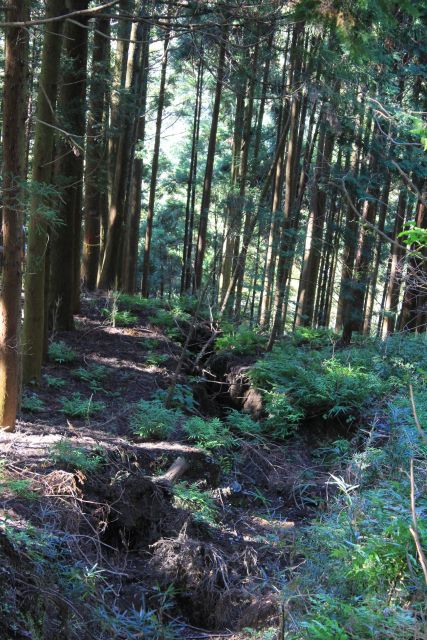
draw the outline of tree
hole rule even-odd
[[[35,133],[32,160],[32,188],[30,216],[28,226],[28,237],[27,264],[25,283],[23,339],[23,382],[40,381],[42,363],[44,350],[46,293],[46,257],[48,252],[49,228],[54,221],[53,202],[53,169],[54,131],[56,120],[55,114],[62,42],[63,21],[57,21],[45,28],[37,104]],[[62,15],[65,10],[65,0],[49,0],[46,9],[46,18]]]
[[[23,216],[23,182],[25,178],[25,122],[27,114],[28,50],[29,52],[28,31],[23,27],[7,27],[5,41],[5,60],[3,98],[3,219],[2,223],[4,256],[0,327],[0,426],[8,430],[14,430],[20,396],[21,352],[20,332],[21,318],[21,288],[22,274],[21,267],[23,244],[22,228]],[[29,2],[25,0],[19,3],[14,0],[6,0],[5,4],[11,23],[29,20]]]

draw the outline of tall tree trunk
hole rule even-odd
[[[132,294],[136,291],[137,261],[138,257],[139,231],[141,212],[141,202],[143,171],[142,149],[144,144],[145,137],[148,81],[149,63],[149,46],[150,24],[146,21],[143,26],[143,46],[141,62],[140,93],[139,103],[140,101],[139,115],[137,122],[136,144],[137,150],[137,155],[134,160],[131,180],[129,204],[130,213],[129,229],[126,252],[128,257],[124,277],[123,290]]]
[[[196,93],[193,122],[192,135],[191,151],[189,173],[187,183],[187,191],[185,217],[185,226],[183,248],[183,255],[180,291],[182,295],[190,292],[191,286],[191,263],[193,239],[194,217],[194,203],[197,173],[198,155],[198,147],[200,128],[200,122],[202,102],[203,72],[203,62],[201,57],[199,61],[197,70]]]
[[[252,136],[252,123],[254,96],[256,83],[258,59],[259,41],[257,40],[253,52],[250,76],[248,80],[245,112],[243,128],[241,158],[239,174],[239,219],[246,209],[244,219],[243,240],[244,244],[250,229],[251,217],[252,213],[249,204],[245,202],[248,173],[249,159],[249,153]],[[240,261],[239,274],[236,287],[235,312],[235,317],[239,318],[242,298],[246,261]]]
[[[228,33],[227,24],[224,22],[220,36],[219,55],[217,71],[217,77],[212,115],[210,133],[207,154],[206,164],[202,195],[195,264],[194,290],[198,292],[202,284],[203,266],[206,249],[209,208],[210,207],[212,183],[218,124],[225,66],[225,59]]]
[[[404,253],[403,246],[398,246],[392,243],[391,247],[390,258],[391,261],[390,266],[389,281],[385,307],[386,311],[386,316],[385,320],[386,326],[386,334],[390,334],[394,332],[397,320],[397,315],[400,293],[401,278],[399,273],[400,263]],[[399,241],[399,235],[403,229],[405,218],[407,199],[407,191],[404,187],[400,192],[398,202],[392,239]]]
[[[65,32],[65,48],[67,59],[67,66],[63,76],[58,103],[59,110],[62,117],[62,128],[68,133],[58,141],[55,168],[55,177],[57,186],[62,188],[62,195],[58,213],[59,224],[52,235],[51,250],[50,286],[49,290],[51,317],[57,329],[68,330],[73,329],[73,314],[76,307],[76,298],[80,283],[80,238],[83,168],[83,144],[85,129],[86,65],[87,61],[87,16],[76,16],[74,21],[66,21]],[[87,9],[89,0],[68,0],[67,7],[70,11]]]
[[[27,265],[25,283],[23,338],[23,379],[25,383],[32,381],[40,382],[44,347],[45,325],[45,286],[46,256],[48,245],[48,234],[52,203],[52,191],[54,135],[55,114],[62,42],[63,23],[57,20],[45,28],[37,104],[35,135],[33,148],[32,169],[33,192],[31,199],[27,239]],[[49,0],[46,9],[46,18],[61,15],[65,9],[65,0]]]
[[[295,213],[295,202],[298,184],[296,172],[297,161],[298,129],[301,101],[301,94],[297,93],[293,97],[291,108],[290,130],[288,144],[285,174],[285,198],[279,256],[275,288],[275,314],[267,349],[271,349],[281,327],[283,302],[284,302],[288,273],[286,269],[289,245],[294,239],[290,237],[293,229],[293,217]],[[298,86],[302,63],[302,55],[300,49],[301,42],[303,41],[304,27],[303,23],[295,23],[291,51],[291,84],[294,88]]]
[[[117,126],[119,130],[119,137],[111,140],[112,153],[115,152],[114,161],[114,175],[112,179],[108,223],[108,230],[98,284],[99,288],[104,289],[114,288],[119,283],[121,272],[121,252],[123,247],[124,233],[127,178],[129,170],[131,141],[131,133],[134,125],[135,109],[135,79],[134,68],[139,65],[139,58],[141,49],[142,25],[137,22],[133,22],[130,35],[131,42],[122,61],[125,68],[123,72],[125,77],[120,98],[119,111],[117,118]],[[109,171],[113,171],[112,166]]]
[[[265,327],[269,324],[271,311],[271,294],[273,286],[275,269],[277,258],[277,254],[280,232],[280,208],[282,204],[282,196],[284,173],[285,148],[284,145],[276,166],[272,192],[272,203],[265,267],[265,274],[264,291],[261,303],[260,314],[260,323],[261,327]],[[276,143],[276,147],[283,132],[287,133],[290,122],[289,116],[290,112],[288,100],[285,101],[284,96],[286,80],[286,60],[283,68],[282,89],[282,97],[279,114],[277,132]]]
[[[239,77],[239,81],[236,88],[236,104],[234,120],[234,128],[231,167],[231,177],[230,190],[227,196],[227,215],[225,225],[225,236],[223,244],[223,250],[221,274],[221,299],[222,301],[229,285],[233,268],[233,260],[235,252],[236,239],[240,225],[240,220],[237,214],[239,207],[239,196],[237,192],[242,144],[243,125],[244,115],[244,85]]]
[[[302,271],[300,283],[300,293],[298,301],[298,307],[300,311],[297,315],[297,325],[310,326],[313,322],[316,288],[319,272],[322,244],[322,240],[326,209],[327,185],[330,173],[330,167],[335,137],[334,132],[330,130],[326,131],[320,137],[315,172],[309,219],[309,228],[311,228],[311,235]],[[324,127],[328,126],[325,121]],[[326,118],[326,111],[324,117]]]
[[[374,137],[370,156],[369,175],[373,177],[372,187],[368,190],[368,199],[365,200],[362,211],[362,220],[367,222],[367,225],[360,225],[351,286],[352,290],[352,299],[347,301],[347,311],[344,318],[342,336],[342,343],[347,344],[351,341],[352,333],[363,330],[363,313],[367,289],[371,272],[371,262],[374,243],[374,236],[370,225],[374,224],[378,208],[379,188],[376,174],[378,166],[378,160],[376,146],[379,142]]]
[[[106,169],[108,161],[105,131],[107,115],[107,93],[110,49],[109,44],[110,19],[106,17],[98,17],[95,22],[95,29],[93,45],[92,70],[89,98],[86,137],[85,193],[84,214],[83,270],[82,274],[84,283],[89,291],[93,291],[96,286],[100,253],[102,208],[105,204],[105,194],[108,189],[108,175]]]
[[[25,125],[28,95],[27,87],[29,66],[28,62],[29,46],[27,29],[18,27],[7,27],[5,39],[5,57],[3,99],[3,235],[4,258],[0,326],[0,427],[10,431],[14,430],[20,395],[20,365],[21,285],[22,277],[21,266],[23,242],[22,231],[23,212],[22,207],[22,182],[25,178]],[[19,3],[14,0],[5,0],[8,20],[17,22],[29,20],[29,2],[25,0]]]
[[[142,65],[145,54],[146,37],[148,24],[144,22],[145,28],[139,21],[132,25],[128,65],[125,86],[129,88],[130,103],[126,120],[126,125],[120,143],[124,145],[125,152],[120,173],[120,186],[117,191],[122,196],[117,203],[119,215],[123,222],[123,226],[120,241],[117,269],[117,279],[118,287],[121,291],[127,288],[127,278],[129,254],[131,216],[132,216],[130,203],[136,145],[138,134],[138,130],[141,96],[143,89],[142,83],[144,79],[142,72]],[[139,15],[142,19],[146,15],[145,6],[146,0],[142,0],[139,4]]]
[[[376,295],[379,270],[381,259],[381,255],[384,238],[378,233],[375,243],[373,266],[371,283],[369,288],[365,307],[363,333],[366,335],[370,335]],[[384,231],[386,215],[388,207],[388,203],[391,181],[391,175],[388,171],[381,198],[378,224],[378,228],[380,232]]]
[[[162,120],[165,98],[166,74],[167,70],[168,52],[170,37],[170,28],[168,24],[165,36],[162,63],[161,68],[159,92],[156,122],[156,127],[153,154],[149,197],[147,211],[146,230],[145,237],[141,294],[145,297],[149,297],[150,281],[150,259],[152,235],[154,216],[154,210],[157,182],[160,149]]]

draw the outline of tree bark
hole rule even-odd
[[[220,36],[220,43],[216,85],[207,155],[205,172],[202,195],[195,264],[194,291],[199,291],[202,283],[203,268],[204,258],[206,250],[208,219],[211,196],[214,161],[215,156],[217,132],[225,66],[225,59],[228,33],[227,24],[224,22]]]
[[[63,191],[58,212],[59,224],[52,235],[51,252],[50,286],[49,291],[50,300],[51,320],[59,330],[71,330],[73,326],[73,314],[76,309],[77,295],[80,285],[80,238],[83,171],[83,144],[85,129],[86,66],[87,58],[87,43],[86,16],[78,17],[72,22],[67,20],[65,30],[65,49],[68,60],[68,64],[63,76],[58,103],[59,111],[62,117],[62,128],[68,133],[58,141],[55,168],[56,185]],[[68,0],[67,9],[71,11],[87,9],[89,0]]]
[[[23,212],[22,207],[22,182],[25,178],[25,124],[27,112],[29,64],[28,66],[29,45],[27,29],[18,27],[7,27],[5,38],[5,56],[3,102],[3,234],[4,259],[0,325],[0,427],[10,431],[14,431],[20,396],[20,361],[21,289],[22,275],[21,266],[23,242],[22,233]],[[5,6],[9,21],[24,21],[29,19],[29,1],[25,0],[19,3],[14,0],[5,0]]]
[[[27,238],[28,245],[25,284],[23,339],[23,382],[40,381],[44,349],[45,323],[45,287],[46,257],[49,239],[48,234],[54,198],[52,194],[54,135],[55,114],[59,75],[63,22],[57,21],[45,28],[37,104],[35,133],[32,162],[32,173],[33,191],[31,199]],[[46,17],[61,15],[65,10],[65,0],[49,0],[46,9]]]
[[[105,195],[108,189],[108,178],[106,167],[108,160],[105,130],[106,130],[109,63],[109,56],[110,50],[108,38],[110,28],[110,19],[105,17],[98,17],[95,22],[95,29],[93,46],[92,71],[88,107],[88,114],[86,136],[85,198],[84,210],[83,268],[82,273],[83,281],[89,291],[93,291],[96,287],[100,255],[102,208],[106,203]]]
[[[161,130],[165,96],[166,77],[168,56],[168,52],[170,37],[170,28],[168,25],[165,35],[160,80],[154,147],[153,154],[149,197],[147,211],[146,230],[145,237],[141,293],[143,297],[148,297],[150,288],[150,259],[152,235],[154,216],[154,210],[157,182],[161,137]]]

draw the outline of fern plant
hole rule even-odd
[[[100,412],[105,409],[105,403],[101,401],[94,401],[91,397],[87,399],[81,397],[81,396],[78,392],[69,397],[62,397],[60,400],[62,407],[60,411],[66,415],[73,417],[87,417]]]
[[[166,439],[171,435],[178,425],[182,415],[178,409],[167,409],[160,400],[154,400],[150,401],[144,400],[140,400],[137,404],[134,412],[130,420],[130,424],[133,431],[144,439]]]
[[[49,345],[48,352],[49,359],[59,364],[67,364],[71,363],[75,361],[77,357],[77,353],[63,341],[56,341],[58,342],[53,342]]]
[[[187,420],[184,426],[185,432],[189,440],[204,449],[209,450],[220,448],[229,449],[236,443],[236,439],[225,424],[218,418],[205,419],[196,416]]]

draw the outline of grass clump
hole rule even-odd
[[[225,419],[225,421],[230,430],[234,432],[239,436],[244,438],[248,436],[255,439],[260,437],[262,432],[262,424],[252,419],[250,415],[241,412],[233,409],[231,409]]]
[[[97,413],[105,409],[105,403],[101,401],[94,401],[91,397],[87,399],[81,397],[80,393],[74,393],[70,398],[62,397],[60,401],[62,405],[61,412],[71,417],[87,417]]]
[[[41,398],[35,393],[31,393],[25,392],[22,398],[21,404],[21,408],[26,411],[34,413],[40,412],[45,410],[45,405]]]
[[[173,396],[171,402],[171,407],[180,409],[189,413],[193,412],[197,403],[195,402],[192,389],[189,385],[176,384],[173,391]],[[158,390],[156,394],[156,398],[164,402],[168,396],[168,390]]]
[[[167,439],[173,432],[182,416],[179,410],[166,408],[160,400],[140,400],[137,404],[130,422],[133,432],[145,439],[149,439],[153,438],[158,440]]]
[[[79,469],[85,472],[95,471],[104,462],[104,458],[102,455],[93,453],[74,445],[68,439],[61,439],[58,443],[54,444],[51,450],[51,455],[55,463],[62,463],[75,469]]]
[[[44,380],[49,388],[55,389],[59,389],[64,387],[67,385],[67,381],[64,379],[56,376],[52,376],[47,374],[43,376]]]
[[[134,314],[127,310],[120,310],[116,308],[108,309],[103,309],[103,314],[112,325],[113,327],[120,326],[129,326],[136,323],[138,321],[138,317]]]
[[[67,364],[71,363],[75,361],[77,357],[77,353],[63,341],[56,341],[58,342],[53,342],[49,345],[48,352],[49,359],[59,364]]]
[[[229,449],[237,442],[235,438],[228,427],[218,418],[205,419],[196,416],[187,420],[184,426],[185,432],[189,440],[193,442],[198,446],[207,450],[212,450],[220,448]]]

